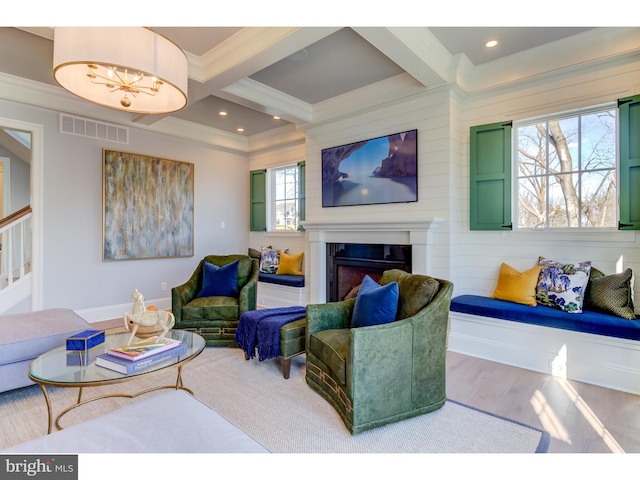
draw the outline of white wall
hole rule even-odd
[[[521,86],[517,88],[497,89],[467,98],[462,105],[461,131],[463,155],[455,173],[463,189],[461,206],[464,214],[453,219],[456,241],[453,247],[457,265],[453,278],[456,285],[456,294],[464,293],[486,295],[491,293],[495,287],[501,262],[505,262],[521,270],[533,267],[541,255],[562,262],[592,261],[594,266],[606,273],[614,273],[628,267],[640,273],[640,252],[637,232],[587,232],[565,233],[541,232],[470,232],[469,224],[469,128],[474,125],[520,119],[613,101],[619,98],[640,93],[640,61],[623,64],[613,63],[598,69],[588,66],[581,69]]]
[[[349,117],[340,121],[307,129],[306,161],[307,221],[334,220],[340,222],[347,222],[353,219],[364,221],[406,220],[442,218],[442,222],[431,235],[434,246],[431,265],[427,265],[427,274],[441,278],[450,278],[450,245],[449,230],[452,157],[450,125],[451,121],[451,98],[448,89],[416,96],[385,108]],[[407,203],[366,205],[322,208],[321,175],[321,153],[322,149],[418,128],[418,202]]]
[[[65,307],[77,310],[102,308],[129,303],[131,292],[137,288],[149,299],[169,299],[171,287],[182,283],[188,279],[200,259],[209,254],[245,253],[248,246],[248,155],[220,151],[202,144],[134,128],[130,128],[130,141],[128,145],[59,133],[57,112],[0,100],[1,116],[44,126],[43,192],[43,308]],[[194,163],[195,169],[195,190],[194,257],[107,262],[102,261],[102,148],[138,153]],[[161,282],[168,283],[168,291],[160,291]]]
[[[297,141],[292,144],[287,145],[277,149],[268,149],[252,154],[249,162],[250,170],[257,170],[295,164],[301,161],[305,160],[305,146],[304,141]],[[294,254],[305,251],[306,245],[304,232],[250,232],[249,239],[249,246],[258,250],[262,247],[270,246],[277,250],[283,249],[284,250],[289,249],[289,253]],[[246,183],[249,184],[249,174],[247,173]],[[308,271],[303,266],[303,272]]]
[[[140,288],[147,298],[168,297],[169,292],[160,292],[161,281],[173,286],[186,280],[200,258],[209,253],[245,253],[248,247],[290,248],[294,252],[309,248],[305,235],[282,236],[249,231],[249,170],[306,161],[307,221],[410,220],[436,217],[444,219],[432,236],[434,251],[428,274],[454,281],[456,295],[466,293],[489,294],[493,290],[501,261],[520,269],[530,268],[540,255],[566,262],[589,259],[606,274],[624,267],[640,269],[639,247],[635,232],[553,234],[549,232],[469,232],[469,129],[472,125],[519,119],[605,102],[640,92],[640,61],[627,58],[596,67],[589,65],[501,88],[484,90],[468,96],[456,87],[444,87],[372,110],[360,112],[305,127],[306,142],[296,141],[279,148],[255,149],[251,156],[213,149],[202,144],[132,128],[130,146],[59,134],[57,113],[0,100],[1,116],[44,125],[44,308],[64,306],[80,310],[127,303],[132,289]],[[102,262],[102,194],[101,149],[106,147],[195,163],[195,254],[194,258],[109,262]],[[418,203],[321,208],[321,149],[416,128],[418,129]]]
[[[517,232],[470,232],[469,226],[469,129],[473,125],[526,118],[605,102],[640,93],[640,62],[626,59],[595,67],[590,65],[509,87],[492,89],[469,95],[455,87],[445,88],[413,97],[410,101],[398,102],[383,108],[315,126],[308,126],[306,130],[306,181],[307,203],[306,217],[308,221],[388,220],[439,217],[444,220],[432,235],[434,253],[428,274],[454,281],[456,295],[467,293],[487,295],[493,291],[501,262],[506,262],[519,269],[531,268],[541,255],[564,262],[591,260],[596,267],[609,274],[627,267],[640,272],[640,246],[635,232],[587,233]],[[397,132],[418,128],[418,199],[417,203],[322,208],[321,189],[321,149]]]
[[[30,180],[30,166],[17,156],[5,148],[0,145],[0,156],[7,157],[10,159],[10,169],[11,198],[9,199],[8,212],[13,213],[29,204]]]

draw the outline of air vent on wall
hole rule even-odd
[[[124,127],[97,121],[86,119],[65,114],[60,114],[60,132],[70,134],[99,139],[125,144],[129,144],[129,129]]]

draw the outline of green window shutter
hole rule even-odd
[[[625,98],[618,101],[619,113],[619,135],[620,141],[619,150],[620,154],[619,169],[619,206],[620,214],[619,229],[632,230],[640,230],[640,95]]]
[[[266,218],[267,214],[266,209],[266,170],[250,171],[250,231],[266,231]]]
[[[304,161],[298,163],[298,190],[299,188],[298,197],[298,221],[301,222],[306,219],[306,210],[305,175],[306,170]],[[304,231],[304,227],[299,224],[298,229],[300,231]]]
[[[510,121],[486,125],[471,127],[470,134],[470,230],[503,230],[512,228],[511,211],[511,135],[512,125]]]

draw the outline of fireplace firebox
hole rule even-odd
[[[369,244],[354,243],[327,243],[327,271],[327,301],[331,302],[344,300],[352,291],[355,287],[359,286],[366,275],[370,276],[373,280],[378,281],[381,277],[384,271],[391,269],[401,269],[411,274],[412,262],[411,254],[412,250],[412,245]]]

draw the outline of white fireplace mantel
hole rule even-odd
[[[307,233],[307,239],[309,243],[306,271],[313,273],[307,276],[307,286],[309,290],[309,303],[325,303],[327,298],[326,289],[326,265],[327,243],[356,243],[412,245],[412,273],[427,274],[430,256],[430,232],[436,228],[443,220],[439,218],[426,218],[414,220],[392,220],[388,221],[358,220],[342,221],[328,220],[306,221],[300,223]]]

